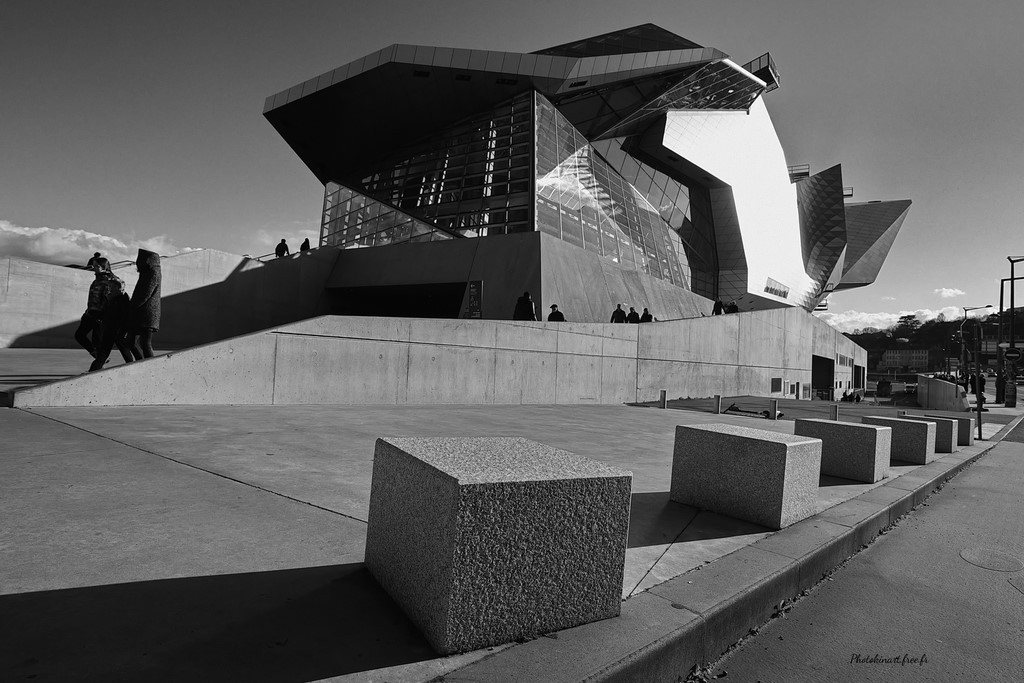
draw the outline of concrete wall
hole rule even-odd
[[[329,312],[323,286],[337,259],[337,249],[319,249],[265,263],[213,250],[200,250],[162,259],[162,318],[160,331],[153,337],[156,348],[169,349],[188,347],[271,327]],[[2,258],[0,262],[0,347],[40,347],[75,348],[73,333],[86,306],[88,288],[94,277],[92,272],[13,258]],[[132,292],[138,275],[133,266],[114,270]]]
[[[528,290],[536,303],[541,287],[540,233],[532,232],[475,239],[466,239],[437,242],[392,245],[372,248],[341,250],[336,267],[327,282],[327,287],[336,288],[430,284],[437,283],[467,283],[472,280],[482,280],[482,318],[493,320],[511,320],[517,297]]]
[[[799,308],[746,313],[644,325],[412,319],[326,316],[15,392],[14,406],[188,404],[416,404],[445,403],[554,404],[617,403],[656,399],[663,388],[673,397],[743,394],[770,396],[770,378],[783,377],[790,382],[810,381],[810,352],[820,321]]]
[[[329,279],[327,287],[338,288],[483,281],[483,319],[510,320],[516,299],[525,291],[530,291],[542,318],[546,318],[551,304],[557,304],[570,322],[607,323],[616,303],[634,306],[640,313],[645,306],[661,320],[698,317],[703,313],[710,315],[714,302],[653,277],[621,268],[593,252],[581,249],[544,233],[534,232],[493,237],[346,250],[339,255],[336,269]]]
[[[965,390],[961,386],[945,381],[918,374],[918,386],[916,396],[916,400],[921,407],[929,410],[962,412],[970,409]]]

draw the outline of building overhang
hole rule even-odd
[[[703,47],[587,57],[574,57],[395,44],[267,98],[263,115],[320,181],[352,179],[371,162],[417,141],[473,112],[486,110],[525,91],[535,90],[556,101],[612,87],[619,83],[643,83],[647,79],[680,79],[705,65],[722,62],[728,55],[713,48]],[[624,118],[651,102],[640,90],[621,114]]]

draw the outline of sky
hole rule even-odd
[[[648,22],[727,53],[739,64],[770,51],[781,74],[781,89],[763,96],[790,164],[809,164],[813,174],[841,162],[845,186],[854,186],[854,201],[912,199],[913,207],[874,285],[832,295],[824,317],[841,330],[892,325],[900,315],[962,317],[962,306],[999,306],[999,280],[1010,275],[1006,255],[1024,255],[1024,92],[1018,74],[1024,62],[1024,3],[1019,0],[726,0],[694,2],[676,0],[450,1],[428,3],[399,0],[272,3],[240,0],[94,1],[5,0],[0,5],[0,254],[59,263],[83,262],[95,251],[131,259],[139,246],[167,254],[200,247],[253,255],[268,254],[282,237],[295,249],[305,236],[317,241],[323,188],[261,115],[266,97],[395,42],[525,52]]]

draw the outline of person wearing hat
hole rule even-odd
[[[555,304],[550,305],[551,311],[547,319],[547,320],[551,322],[565,322],[565,318],[563,314],[558,310],[558,306]]]

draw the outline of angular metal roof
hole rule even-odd
[[[840,290],[868,285],[874,282],[909,211],[912,200],[897,200],[851,204],[845,206],[848,245],[842,279],[836,289]]]
[[[606,116],[599,125],[609,127],[661,95],[700,68],[727,60],[727,54],[710,47],[682,47],[629,53],[580,56],[459,49],[409,45],[393,45],[268,97],[263,109],[266,118],[321,182],[355,177],[371,161],[410,144],[463,117],[499,104],[524,91],[537,90],[558,105],[573,108],[569,100],[585,98],[588,93],[617,91],[640,86],[619,98],[628,102],[620,111],[608,106],[609,97],[595,97],[592,103],[565,114],[577,125],[582,117]],[[744,87],[758,89],[764,85],[749,76]],[[652,39],[641,36],[641,44],[650,45]],[[675,44],[693,44],[677,36]]]
[[[697,48],[701,46],[656,25],[648,23],[541,50],[534,53],[578,57],[584,57],[665,50]]]

